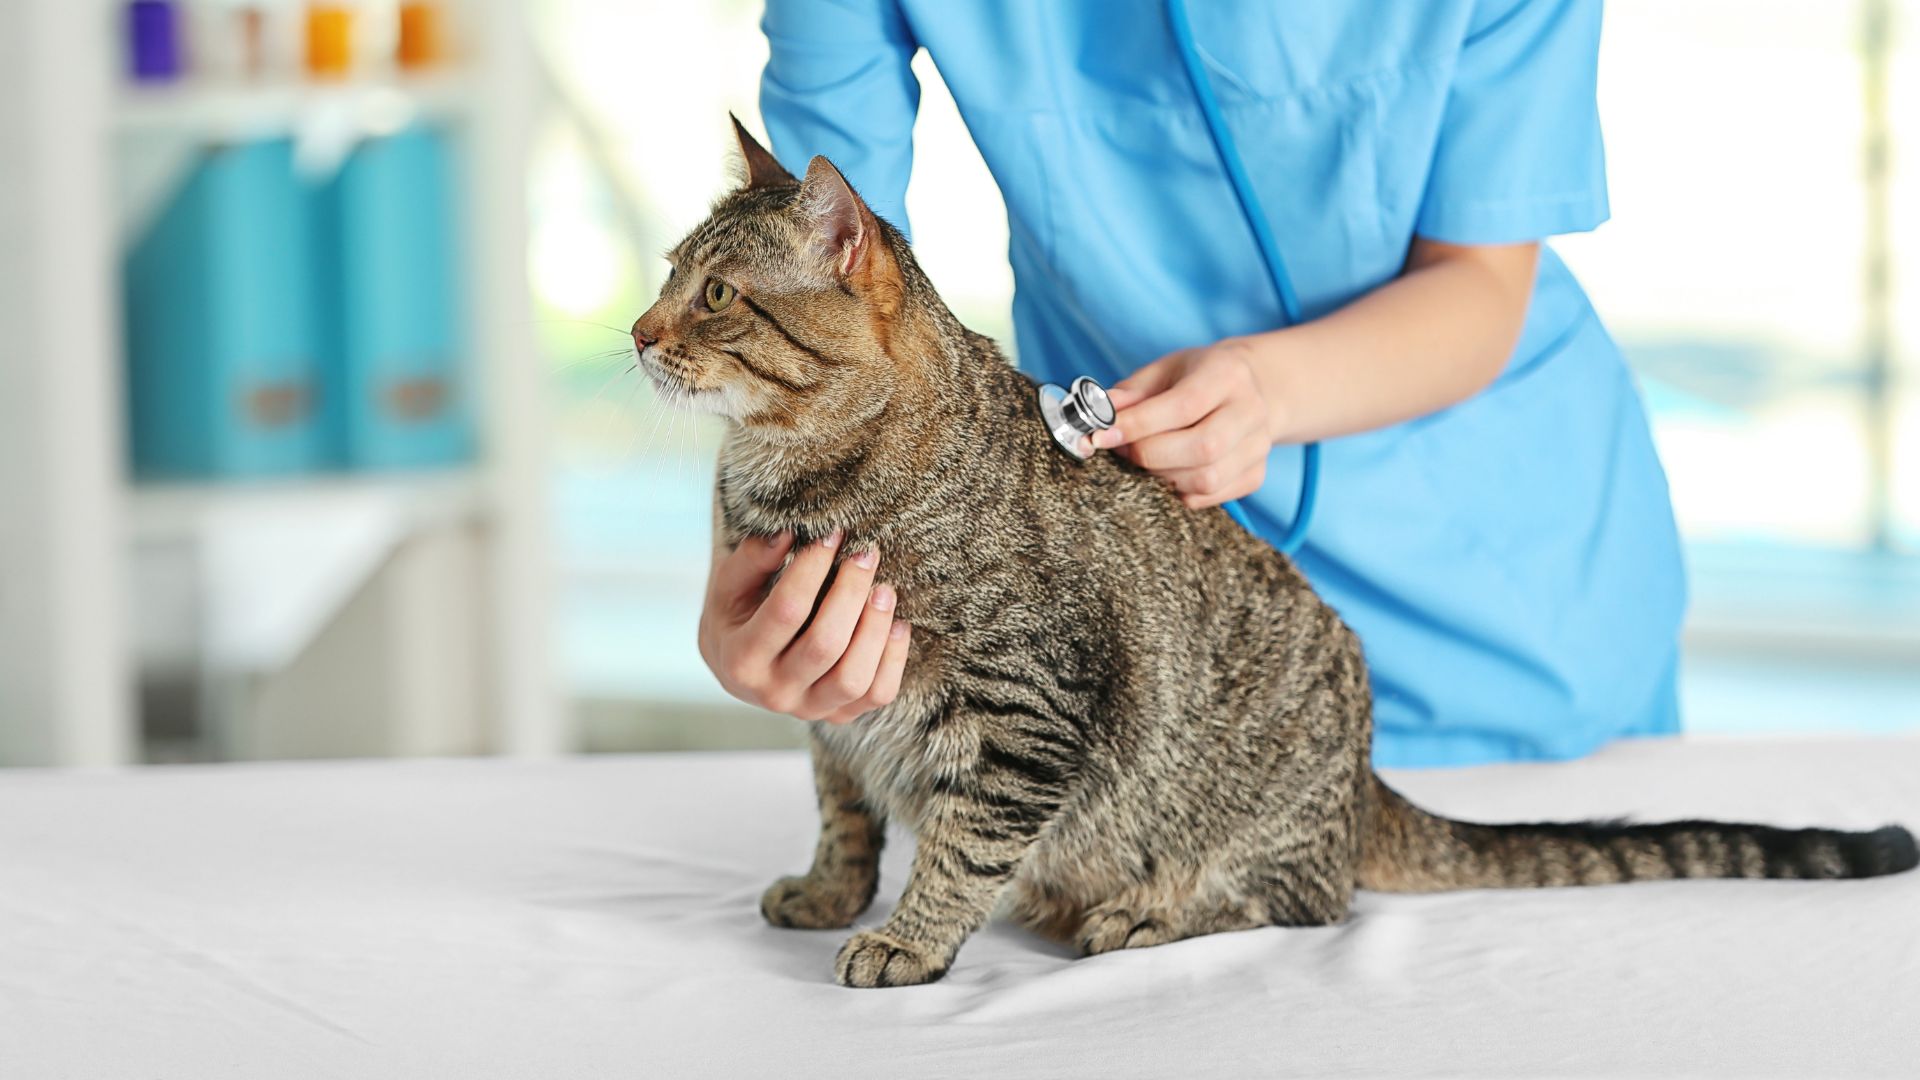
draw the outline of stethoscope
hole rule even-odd
[[[1277,293],[1286,326],[1301,322],[1300,307],[1277,243],[1240,158],[1194,44],[1184,0],[1166,0],[1174,40],[1199,103],[1212,140]],[[1094,380],[1082,376],[1065,389],[1050,383],[1039,387],[1039,404],[1050,433],[1065,450],[1083,461],[1092,451],[1086,440],[1096,431],[1114,426],[1115,412],[1105,390]],[[1319,476],[1319,443],[1304,444],[1301,486],[1293,522],[1275,547],[1287,554],[1294,554],[1302,545],[1314,514]],[[1237,500],[1224,504],[1224,509],[1246,529],[1255,531],[1244,507]]]

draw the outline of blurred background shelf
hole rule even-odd
[[[364,135],[392,134],[419,120],[461,118],[474,108],[473,83],[467,76],[447,74],[356,81],[340,84],[289,82],[131,86],[119,88],[113,100],[112,127],[122,134],[156,133],[189,134],[201,140],[241,140],[291,134],[317,126]]]
[[[372,512],[392,520],[397,528],[407,531],[465,525],[484,520],[490,510],[485,474],[476,468],[391,474],[327,474],[247,482],[182,481],[132,484],[128,494],[128,532],[135,542],[148,542],[201,534],[234,517],[286,517],[305,513]]]
[[[168,86],[131,85],[122,74],[124,5],[110,0],[21,0],[0,46],[0,316],[11,354],[0,374],[0,764],[119,765],[147,760],[495,752],[544,756],[573,745],[552,663],[545,399],[527,283],[527,170],[537,96],[525,6],[516,0],[450,0],[444,11],[459,33],[458,64],[430,74],[392,74],[376,63],[340,81],[244,83],[189,76]],[[461,300],[478,456],[471,466],[435,472],[326,473],[266,481],[135,483],[130,476],[124,414],[126,341],[119,282],[127,249],[199,148],[288,136],[324,172],[362,142],[426,122],[449,132],[455,181]]]

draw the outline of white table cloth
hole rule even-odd
[[[784,753],[579,759],[540,764],[457,761],[167,768],[111,774],[0,772],[0,1076],[8,1080],[323,1077],[1019,1077],[1920,1075],[1920,874],[1848,883],[1712,882],[1407,897],[1362,894],[1350,921],[1335,928],[1237,933],[1080,961],[1012,926],[995,924],[974,938],[943,983],[894,991],[844,991],[830,982],[831,961],[844,933],[773,930],[755,912],[764,885],[805,865],[815,829],[808,771],[801,755]],[[1483,818],[1710,816],[1859,827],[1920,820],[1920,739],[1868,741],[1634,742],[1578,763],[1395,774],[1396,785],[1437,810]],[[902,882],[909,845],[896,835],[871,923],[881,920]]]

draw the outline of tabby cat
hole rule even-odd
[[[1473,824],[1438,818],[1406,802],[1370,770],[1370,687],[1359,641],[1285,557],[1216,510],[1190,511],[1161,480],[1109,454],[1081,463],[1051,442],[1029,381],[945,308],[896,229],[876,217],[824,157],[797,181],[735,121],[747,176],[669,256],[674,269],[657,301],[633,326],[643,369],[668,399],[729,421],[716,479],[717,537],[725,544],[793,529],[801,544],[844,529],[843,553],[876,544],[916,636],[898,699],[846,726],[814,725],[810,739],[822,826],[811,870],[767,889],[761,911],[779,927],[849,927],[872,901],[885,820],[907,825],[918,841],[904,895],[884,925],[853,934],[836,957],[837,981],[856,988],[921,984],[943,976],[964,941],[996,910],[1091,954],[1252,927],[1322,925],[1343,919],[1355,888],[1395,891],[1581,885],[1680,878],[1858,878],[1914,868],[1915,839],[1897,825],[1863,833],[1693,821],[1658,824]]]

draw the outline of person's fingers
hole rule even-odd
[[[1193,497],[1185,500],[1191,508],[1200,509],[1221,505],[1236,500],[1248,497],[1260,489],[1264,474],[1263,470],[1250,470],[1226,489],[1210,495]]]
[[[904,620],[894,619],[888,631],[885,647],[881,655],[872,685],[862,698],[826,717],[829,723],[848,723],[866,713],[892,703],[898,695],[910,650],[911,625]]]
[[[1177,352],[1163,357],[1146,365],[1108,389],[1109,398],[1116,409],[1124,408],[1161,392],[1176,381],[1180,372],[1183,353]]]
[[[868,548],[841,562],[832,583],[827,589],[804,632],[794,639],[780,657],[777,665],[781,675],[803,687],[810,687],[842,658],[869,598],[879,558],[878,549]]]
[[[1214,410],[1192,426],[1148,437],[1130,444],[1128,457],[1142,467],[1157,472],[1216,464],[1240,451],[1244,445],[1256,439],[1257,418],[1251,415],[1252,410],[1236,407],[1230,403]]]
[[[898,695],[910,649],[912,630],[911,624],[896,618],[889,629],[888,642],[883,652],[874,683],[864,700],[869,709],[882,707],[892,703]]]
[[[871,689],[887,642],[897,598],[891,585],[881,584],[871,590],[851,638],[838,662],[814,684],[808,695],[810,708],[824,718],[862,699]]]
[[[1092,440],[1096,447],[1105,449],[1139,441],[1157,434],[1190,426],[1213,410],[1221,401],[1203,381],[1190,378],[1180,381],[1165,391],[1118,410],[1115,426],[1095,433]]]
[[[1182,500],[1190,507],[1198,508],[1215,505],[1248,495],[1259,489],[1264,479],[1266,462],[1264,454],[1251,458],[1167,474],[1166,478],[1173,483]]]
[[[1199,467],[1216,461],[1226,449],[1217,433],[1202,433],[1196,426],[1145,438],[1125,447],[1127,457],[1142,468],[1162,473]]]
[[[746,609],[742,617],[756,607],[768,579],[779,570],[792,543],[793,535],[789,529],[770,536],[751,536],[743,539],[736,548],[717,562],[709,579],[708,604],[717,602],[725,608],[734,608],[744,604]]]
[[[836,531],[797,552],[764,600],[742,628],[735,666],[751,671],[770,666],[776,657],[790,644],[811,615],[842,538],[842,532]]]
[[[1264,465],[1258,465],[1245,470],[1229,483],[1211,492],[1195,495],[1182,496],[1184,502],[1189,508],[1200,509],[1219,505],[1254,494],[1262,485],[1265,472]]]

